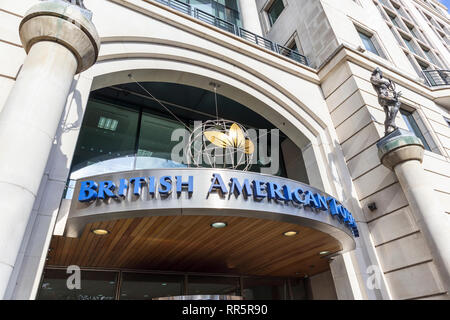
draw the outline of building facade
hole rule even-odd
[[[0,151],[0,209],[3,221],[0,225],[0,297],[6,299],[166,299],[180,296],[217,295],[238,299],[371,299],[449,299],[450,275],[450,48],[448,9],[436,0],[96,0],[74,1],[0,0]],[[371,81],[372,71],[378,67],[401,93],[396,134],[385,137],[385,114]],[[240,151],[221,158],[219,149]]]

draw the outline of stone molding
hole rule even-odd
[[[378,150],[378,155],[383,165],[392,170],[397,165],[405,161],[416,160],[422,163],[424,154],[424,147],[420,139],[413,134],[407,131],[401,129],[397,129],[390,134],[381,139],[377,144]]]
[[[33,6],[26,14],[20,24],[19,31],[21,41],[27,53],[35,43],[42,41],[51,41],[56,42],[64,46],[74,54],[78,63],[77,74],[91,67],[97,60],[99,54],[100,44],[100,39],[95,27],[91,21],[87,18],[79,7],[62,1],[46,1]]]

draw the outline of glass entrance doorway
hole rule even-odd
[[[112,270],[81,270],[81,288],[69,290],[67,286],[67,279],[72,275],[67,273],[65,268],[46,268],[44,273],[37,299],[42,300],[150,300],[158,298],[192,295],[215,295],[241,297],[245,300],[308,300],[307,280],[303,278],[292,278],[260,277],[208,274],[191,274]]]

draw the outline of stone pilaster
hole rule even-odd
[[[240,9],[240,13],[243,25],[243,28],[256,34],[262,36],[262,31],[258,11],[255,0],[239,0]]]
[[[378,150],[378,154],[383,165],[394,171],[397,177],[410,206],[411,210],[418,225],[426,240],[444,287],[448,296],[450,288],[450,227],[446,216],[433,189],[428,177],[423,169],[422,164],[424,153],[424,148],[422,142],[414,135],[407,131],[398,129],[380,140],[377,144]]]

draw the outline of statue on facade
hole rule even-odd
[[[382,71],[377,67],[372,73],[371,79],[370,79],[374,89],[377,92],[379,104],[383,107],[386,116],[384,124],[385,124],[385,136],[398,128],[395,123],[395,119],[398,112],[400,108],[401,102],[398,100],[402,93],[395,90],[395,83],[388,79],[383,78]]]

